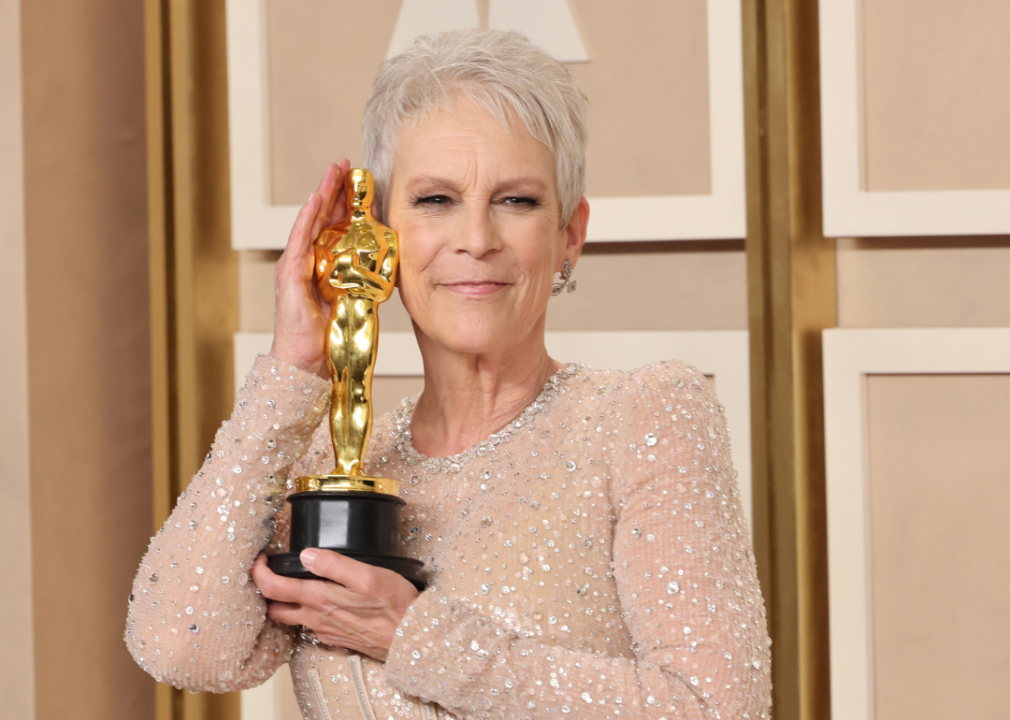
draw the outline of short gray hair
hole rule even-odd
[[[474,29],[421,36],[410,49],[384,62],[374,82],[363,118],[366,153],[365,163],[376,179],[376,205],[384,218],[395,153],[396,135],[405,120],[421,118],[433,111],[447,109],[457,93],[464,94],[508,129],[511,114],[519,118],[534,138],[545,144],[554,153],[562,226],[566,225],[585,190],[585,159],[587,107],[586,96],[577,88],[567,68],[518,32]]]

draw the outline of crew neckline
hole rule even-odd
[[[537,396],[518,416],[490,436],[459,453],[445,456],[428,456],[414,449],[410,425],[418,396],[404,398],[395,413],[395,448],[407,465],[420,465],[423,470],[432,474],[440,472],[445,473],[459,472],[473,457],[484,457],[492,453],[498,446],[511,440],[513,433],[531,425],[537,416],[547,410],[568,379],[576,375],[584,367],[573,363],[567,363],[550,376]]]

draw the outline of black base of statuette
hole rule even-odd
[[[379,492],[359,491],[311,491],[292,494],[288,499],[292,506],[290,552],[268,556],[268,567],[278,575],[303,579],[319,578],[303,566],[299,558],[301,550],[308,548],[320,548],[334,551],[359,561],[395,571],[413,584],[419,591],[425,589],[426,581],[422,562],[416,559],[399,556],[399,512],[405,502],[399,497]]]

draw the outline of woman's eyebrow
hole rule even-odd
[[[548,186],[539,178],[531,176],[527,177],[522,176],[514,178],[509,178],[496,185],[496,192],[503,192],[520,190],[527,192],[546,192]]]
[[[458,190],[454,181],[444,177],[429,175],[421,175],[410,178],[405,185],[405,190],[410,191],[420,188],[442,188],[455,191]]]
[[[535,192],[544,193],[547,189],[547,184],[540,178],[533,176],[520,176],[512,178],[508,178],[497,183],[494,187],[494,193],[514,191]],[[406,192],[414,192],[420,189],[428,190],[439,189],[450,190],[456,192],[462,192],[454,180],[445,177],[433,175],[419,175],[412,178],[406,182],[405,187]]]

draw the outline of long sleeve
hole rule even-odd
[[[540,638],[502,623],[473,607],[472,600],[437,590],[423,591],[401,624],[386,664],[386,678],[401,690],[439,704],[456,714],[483,718],[551,718],[573,712],[584,718],[766,718],[770,699],[770,658],[764,613],[749,540],[730,459],[724,417],[703,376],[684,365],[661,364],[631,375],[622,395],[605,404],[610,512],[613,518],[612,565],[623,620],[631,634],[633,657],[579,651],[546,644]]]
[[[125,642],[137,663],[158,680],[194,690],[222,692],[254,686],[266,680],[287,659],[292,645],[291,630],[266,618],[266,604],[248,575],[252,564],[274,533],[274,516],[284,504],[286,481],[296,462],[308,452],[311,436],[326,412],[330,383],[268,356],[259,356],[238,396],[232,417],[223,424],[202,468],[179,499],[174,511],[150,544],[134,582],[126,628]]]

